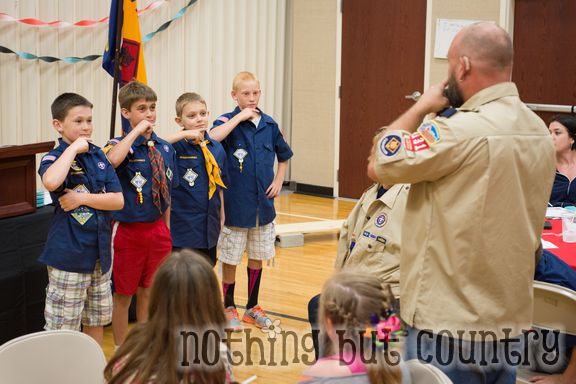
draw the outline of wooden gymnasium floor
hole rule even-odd
[[[267,334],[254,327],[246,326],[244,332],[231,334],[235,340],[232,345],[235,379],[240,382],[247,380],[253,383],[295,383],[313,354],[302,348],[303,339],[306,348],[311,349],[311,339],[302,336],[310,332],[307,320],[307,304],[309,299],[320,292],[323,282],[331,275],[337,247],[337,232],[305,235],[304,246],[291,248],[276,247],[276,255],[275,266],[265,266],[260,288],[259,302],[272,319],[280,319],[280,327],[283,332],[274,339],[269,339]],[[277,224],[281,224],[316,221],[320,219],[345,219],[354,205],[354,201],[316,197],[298,194],[283,194],[276,200]],[[247,300],[246,257],[237,271],[236,304],[243,307]],[[108,359],[113,353],[113,343],[111,327],[106,327],[104,339],[104,351]],[[263,342],[264,352],[261,352],[259,341]],[[243,315],[243,309],[239,307],[239,315]],[[247,358],[248,348],[251,357]],[[253,375],[257,376],[252,382]]]

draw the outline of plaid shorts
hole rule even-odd
[[[95,327],[110,324],[112,315],[111,268],[107,273],[102,274],[100,263],[98,260],[93,273],[79,273],[63,271],[52,267],[48,267],[49,284],[46,291],[45,314],[45,330],[52,330],[65,329],[70,330],[80,330],[80,324]]]
[[[221,232],[218,243],[220,250],[218,258],[221,262],[231,265],[239,265],[245,250],[247,251],[249,259],[256,260],[269,260],[275,257],[275,235],[274,222],[263,226],[258,226],[254,228],[248,228],[230,227],[224,226]]]

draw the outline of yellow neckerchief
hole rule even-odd
[[[226,188],[221,178],[220,173],[220,169],[213,155],[206,146],[211,141],[205,140],[198,143],[203,153],[205,161],[205,164],[209,182],[209,199],[211,199],[214,194],[216,190],[216,185]]]

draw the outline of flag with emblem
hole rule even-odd
[[[114,76],[114,63],[117,37],[118,33],[118,19],[122,15],[121,32],[122,36],[119,61],[120,63],[120,75],[119,80],[121,86],[133,80],[147,84],[142,42],[136,5],[136,0],[112,0],[110,10],[108,39],[105,51],[103,56],[102,67],[112,76]],[[119,8],[120,4],[123,7],[121,12]]]

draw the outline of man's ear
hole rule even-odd
[[[177,116],[178,117],[174,117],[176,118],[174,119],[176,123],[180,126],[182,126],[182,121],[181,117]]]
[[[471,63],[469,57],[465,56],[461,56],[459,59],[459,63],[461,68],[461,74],[460,79],[463,79],[469,75],[471,68]]]
[[[231,93],[231,95],[235,102],[236,100],[237,102],[237,95],[235,90],[232,90]]]
[[[63,130],[62,123],[57,119],[53,119],[52,122],[53,127],[61,134]]]

